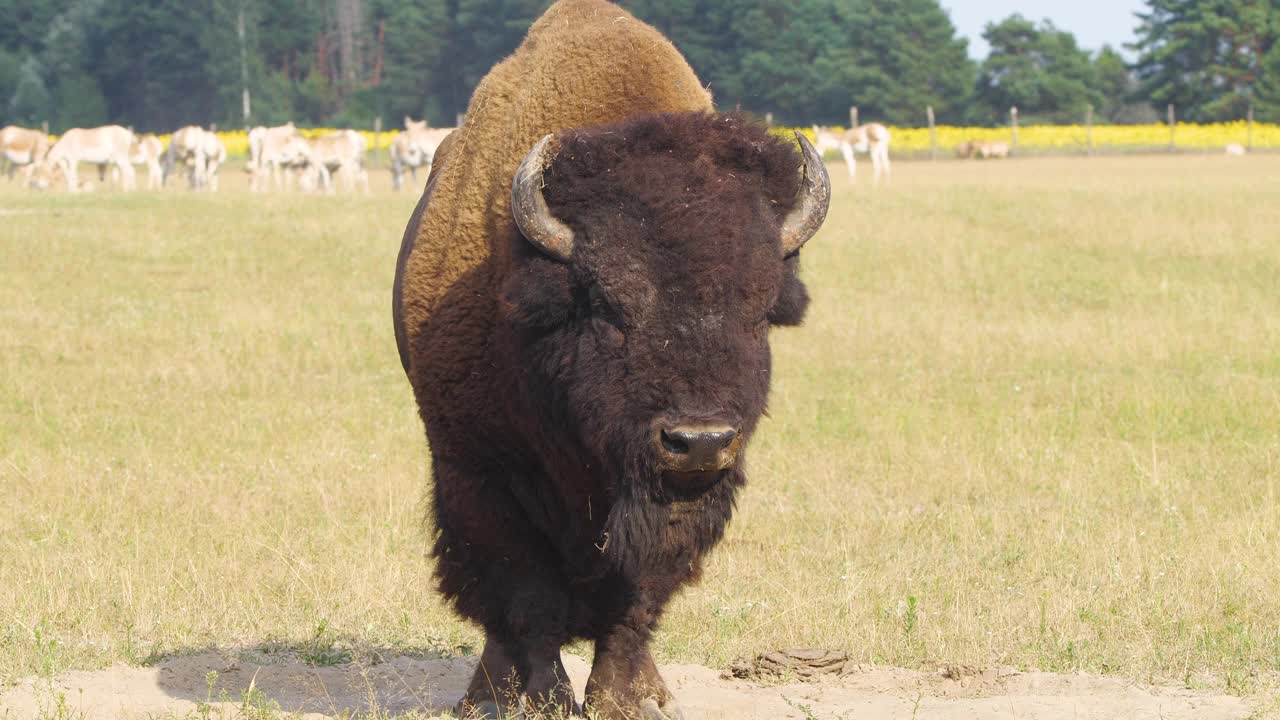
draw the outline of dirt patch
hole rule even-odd
[[[840,664],[840,672],[816,675],[810,682],[788,682],[786,673],[773,682],[739,678],[697,665],[667,665],[661,669],[682,705],[687,720],[769,719],[868,720],[1078,720],[1232,720],[1248,718],[1252,711],[1246,699],[1165,687],[1143,687],[1117,678],[1018,672],[1010,668],[947,668],[934,673]],[[316,718],[375,709],[391,715],[413,711],[442,713],[460,698],[474,666],[475,658],[441,659],[398,656],[379,662],[310,667],[290,653],[207,653],[169,659],[153,667],[114,666],[105,670],[67,672],[49,681],[27,679],[0,697],[0,719],[19,720],[52,714],[60,695],[67,708],[82,713],[86,720],[107,720],[188,715],[210,696],[214,701],[213,717],[233,717],[242,697],[251,688],[286,711]],[[564,656],[580,698],[589,667],[581,657]],[[210,691],[210,673],[218,674]]]

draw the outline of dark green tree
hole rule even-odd
[[[957,36],[955,26],[936,0],[860,0],[849,4],[841,3],[840,23],[847,29],[846,39],[853,60],[842,76],[827,71],[822,74],[838,85],[827,90],[832,95],[853,95],[863,121],[874,119],[900,125],[922,126],[926,121],[926,107],[931,106],[942,120],[959,121],[969,103],[978,68],[969,57],[967,40]],[[823,108],[822,117],[832,117],[832,109]]]
[[[523,39],[532,23],[551,4],[551,0],[448,0],[451,12],[450,39],[445,54],[438,66],[437,82],[432,86],[439,93],[441,106],[448,118],[465,111],[472,92],[491,67],[511,53]]]
[[[19,53],[4,47],[0,46],[0,111],[5,110],[8,101],[12,98],[17,86],[23,58]]]
[[[103,94],[96,81],[86,70],[91,66],[90,42],[97,18],[105,0],[76,0],[42,7],[31,5],[19,10],[28,10],[47,19],[38,40],[28,37],[20,47],[26,51],[26,56],[12,80],[11,94],[6,98],[9,113],[18,121],[31,126],[49,120],[51,129],[58,132],[83,118],[90,123],[104,121],[107,116]],[[55,7],[59,10],[56,14],[39,10],[51,11]]]
[[[1280,123],[1280,42],[1276,42],[1264,57],[1261,64],[1261,75],[1255,90],[1256,118],[1263,121]]]
[[[1141,101],[1136,95],[1138,88],[1138,83],[1132,71],[1120,53],[1110,46],[1104,46],[1093,59],[1094,75],[1096,82],[1096,89],[1101,97],[1101,105],[1096,108],[1098,121],[1116,124],[1132,124],[1157,122],[1158,118],[1149,104]]]
[[[0,26],[0,46],[21,55],[39,53],[43,48],[43,41],[54,19],[76,4],[76,0],[0,0],[0,16],[6,19]]]
[[[51,127],[59,130],[78,126],[89,127],[107,124],[109,120],[107,100],[95,79],[86,73],[78,71],[59,75],[50,95],[49,119]]]
[[[6,109],[11,122],[34,127],[47,120],[51,109],[51,96],[44,79],[45,72],[37,59],[29,55],[19,69],[12,94],[8,101]]]
[[[98,19],[93,44],[96,57],[91,67],[108,96],[111,117],[116,121],[142,131],[168,131],[186,124],[206,124],[219,119],[216,103],[217,87],[209,69],[217,52],[233,52],[230,48],[210,48],[204,36],[213,18],[213,0],[196,0],[188,2],[138,2],[134,0],[108,0]]]
[[[1108,120],[1113,120],[1127,103],[1137,85],[1128,66],[1121,55],[1113,47],[1105,46],[1094,59],[1094,75],[1097,89],[1102,98],[1102,105],[1098,108],[1100,116]]]
[[[433,125],[441,126],[453,124],[455,105],[442,102],[441,96],[454,90],[447,66],[449,44],[452,34],[452,23],[445,0],[420,0],[412,3],[388,3],[384,15],[375,19],[385,28],[384,44],[383,73],[377,95],[378,110],[391,126],[400,126],[403,116],[411,116],[415,119],[427,118]]]
[[[742,101],[743,91],[741,72],[740,43],[734,23],[753,3],[742,0],[622,0],[621,4],[638,17],[651,24],[676,45],[702,80],[710,85],[713,95],[721,105],[732,107]]]
[[[988,24],[983,35],[990,45],[990,54],[981,66],[972,118],[981,123],[1000,123],[1006,118],[1011,107],[1017,107],[1026,120],[1062,123],[1079,122],[1089,104],[1101,105],[1103,96],[1098,92],[1094,68],[1088,53],[1077,46],[1074,34],[1058,29],[1048,19],[1038,25],[1016,13],[998,23]]]
[[[1136,68],[1141,83],[1140,92],[1160,109],[1171,103],[1178,108],[1179,116],[1193,121],[1214,121],[1243,118],[1247,110],[1251,91],[1261,76],[1263,59],[1276,43],[1280,17],[1280,0],[1147,0],[1148,11],[1139,14],[1138,40],[1132,47],[1140,53]]]
[[[731,31],[735,36],[740,60],[738,70],[720,83],[721,91],[717,98],[722,107],[742,103],[743,108],[760,113],[773,112],[776,121],[789,124],[814,114],[814,110],[822,105],[820,82],[822,69],[832,66],[830,56],[848,48],[835,21],[833,4],[822,0],[762,0],[752,3],[734,18]],[[703,82],[710,82],[714,93],[717,79],[704,77]],[[847,108],[850,100],[846,97],[842,104]]]
[[[625,3],[638,17],[654,25],[677,45],[703,81],[709,84],[720,108],[740,107],[758,113],[773,112],[777,121],[789,123],[847,123],[849,107],[858,104],[862,118],[905,124],[923,124],[926,106],[933,105],[942,116],[961,112],[973,83],[974,64],[967,56],[966,41],[956,37],[955,27],[935,0],[699,0],[688,4],[671,0],[634,0]]]

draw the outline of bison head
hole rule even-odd
[[[657,500],[696,496],[728,480],[740,484],[741,452],[765,410],[770,378],[769,326],[799,324],[809,299],[798,274],[798,250],[823,222],[829,198],[829,183],[819,155],[800,137],[800,150],[735,114],[685,113],[647,116],[618,125],[567,131],[539,142],[518,169],[513,185],[513,211],[519,230],[501,304],[528,396],[559,438],[567,432],[578,444],[567,452],[604,476],[619,496],[638,492]]]

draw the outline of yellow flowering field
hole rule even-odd
[[[1064,153],[1085,152],[1088,147],[1088,129],[1083,125],[1029,125],[1018,128],[1018,149],[1038,153]],[[1094,148],[1100,150],[1132,150],[1168,147],[1171,130],[1164,124],[1142,125],[1094,125],[1092,132]],[[1206,124],[1178,123],[1174,133],[1176,148],[1188,150],[1218,150],[1229,144],[1249,145],[1249,129],[1246,121]],[[950,153],[960,144],[970,140],[1011,142],[1012,134],[1009,127],[977,127],[937,126],[936,131],[939,151]],[[892,141],[891,148],[895,154],[926,154],[930,148],[930,134],[928,128],[891,128]],[[1280,149],[1280,124],[1254,123],[1252,133],[1252,148],[1257,149]],[[799,129],[812,139],[812,128]],[[781,128],[781,132],[789,133],[790,129]]]
[[[243,130],[217,131],[218,136],[225,145],[230,156],[248,156],[248,143],[247,132]],[[376,134],[371,130],[357,130],[364,137],[369,148],[383,150],[387,149],[399,131],[395,129],[389,129]],[[335,131],[335,128],[299,128],[299,132],[305,137],[313,138]],[[156,136],[167,145],[170,134]]]
[[[1248,123],[1244,121],[1207,124],[1179,123],[1175,128],[1174,139],[1177,149],[1196,151],[1217,151],[1229,144],[1251,145],[1254,150],[1280,150],[1280,123],[1253,123],[1251,140]],[[1018,128],[1018,149],[1035,154],[1069,154],[1086,152],[1088,145],[1088,129],[1083,125],[1029,125]],[[1128,151],[1162,149],[1168,146],[1171,134],[1167,125],[1158,123],[1143,125],[1095,125],[1092,131],[1094,148],[1099,151]],[[936,130],[939,153],[951,154],[959,144],[968,141],[1012,141],[1012,133],[1008,127],[937,126]],[[929,128],[906,128],[890,127],[894,155],[922,155],[930,150]],[[230,156],[241,157],[248,155],[247,133],[242,129],[217,132]],[[386,151],[400,131],[392,127],[377,134],[370,130],[358,130],[371,150]],[[336,128],[300,128],[301,135],[311,138],[334,132]],[[812,128],[775,127],[773,132],[788,136],[797,129],[813,140]],[[156,136],[167,145],[170,133]],[[58,136],[50,134],[50,142],[56,142]],[[842,132],[845,128],[836,126],[834,130]]]

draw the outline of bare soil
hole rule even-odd
[[[772,682],[730,678],[718,671],[697,665],[668,665],[661,669],[682,705],[687,720],[737,719],[898,720],[1075,720],[1083,717],[1095,720],[1231,720],[1249,718],[1256,710],[1243,698],[1181,688],[1142,686],[1119,678],[1016,671],[1011,668],[950,668],[933,673],[867,666],[848,667],[840,674]],[[324,667],[309,666],[291,653],[213,652],[170,658],[152,667],[113,666],[105,670],[67,672],[49,680],[27,679],[0,696],[0,718],[11,720],[55,716],[60,693],[66,708],[90,720],[187,716],[196,713],[198,703],[212,698],[211,717],[234,717],[244,693],[252,687],[284,711],[310,718],[357,712],[444,714],[459,699],[474,666],[474,658],[443,659],[396,656],[381,662],[347,663]],[[580,697],[589,668],[586,660],[566,654],[565,661]],[[218,675],[210,692],[210,672]]]

